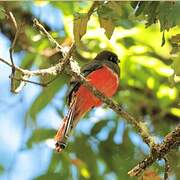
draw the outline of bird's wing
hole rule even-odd
[[[101,68],[102,66],[102,64],[98,62],[94,61],[92,62],[91,62],[83,67],[81,70],[81,74],[85,77],[91,73],[92,72],[96,70]],[[70,86],[69,91],[67,95],[67,102],[69,106],[71,102],[71,100],[73,93],[77,91],[80,85],[81,84],[77,81],[72,79],[70,82]]]

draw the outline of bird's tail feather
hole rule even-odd
[[[56,148],[55,148],[57,152],[61,152],[66,146],[66,143],[70,133],[73,127],[73,122],[75,118],[75,114],[76,102],[76,98],[74,98],[70,105],[70,107],[68,113],[63,120],[62,126],[59,129],[55,137],[56,145],[55,143]]]

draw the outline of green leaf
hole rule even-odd
[[[71,148],[71,150],[75,152],[76,153],[76,157],[83,160],[85,162],[86,162],[88,170],[89,170],[91,178],[89,179],[93,179],[93,177],[96,177],[98,173],[98,168],[97,163],[95,163],[98,157],[97,156],[97,155],[93,152],[92,147],[93,146],[88,143],[88,139],[87,136],[83,135],[84,136],[76,137],[75,142]]]
[[[135,45],[135,42],[133,38],[129,37],[125,37],[122,39],[118,39],[117,42],[122,43],[123,41],[123,43],[126,48],[130,48],[130,47]]]
[[[173,59],[172,68],[174,69],[174,73],[178,76],[180,76],[180,54],[179,56]]]
[[[122,16],[121,7],[122,3],[117,1],[110,1],[107,3],[109,8],[110,8],[116,13],[120,16],[121,14]]]
[[[32,65],[37,54],[35,53],[26,53],[25,57],[22,59],[20,67],[26,69],[30,68]]]
[[[91,130],[91,135],[96,135],[102,128],[106,126],[108,121],[102,120],[98,122],[93,126],[93,128]]]
[[[4,170],[4,168],[1,164],[0,166],[0,174],[2,174]]]
[[[163,31],[162,36],[161,48],[162,47],[163,47],[166,41],[165,40],[165,31]]]
[[[161,27],[161,31],[166,30],[168,30],[173,27],[179,24],[180,24],[180,10],[179,12],[180,6],[180,2],[174,2],[176,3],[168,2],[160,2],[159,9],[159,14],[158,18],[160,22]]]
[[[160,29],[161,31],[168,30],[173,27],[180,24],[180,10],[179,12],[180,6],[180,2],[167,2],[161,1],[163,2],[154,1],[150,1],[148,2],[139,2],[139,4],[135,3],[132,5],[135,10],[135,15],[138,16],[142,14],[146,16],[147,16],[147,20],[146,27],[147,27],[157,22],[158,19],[160,23]]]
[[[169,79],[170,85],[171,88],[175,86],[175,81],[174,79],[175,77],[174,78],[175,74],[173,74],[167,79]]]
[[[20,67],[24,69],[28,69],[32,66],[33,62],[34,59],[36,54],[34,53],[27,53],[23,59],[22,59]],[[14,80],[13,89],[13,90],[17,89],[20,84],[22,81],[20,81]],[[22,73],[18,71],[15,71],[15,77],[19,79],[19,78],[23,78]]]
[[[1,5],[0,8],[0,20],[6,19],[5,18],[6,14],[5,16],[5,11],[3,7]]]
[[[129,178],[127,174],[128,170],[132,167],[135,161],[136,161],[134,157],[134,148],[128,136],[128,131],[126,130],[123,136],[123,143],[121,144],[116,144],[114,141],[114,137],[117,129],[117,125],[116,128],[114,128],[111,130],[107,140],[105,141],[101,141],[99,145],[99,149],[101,158],[102,158],[108,167],[108,170],[113,171],[118,176],[124,177],[121,179],[127,179]],[[119,164],[123,164],[123,166],[119,166]]]
[[[107,19],[99,17],[100,27],[105,29],[105,33],[108,39],[110,39],[112,35],[115,28],[115,27],[111,20],[109,19]]]
[[[138,1],[131,1],[130,3],[131,7],[135,9],[137,7],[138,3]]]
[[[49,104],[52,99],[59,90],[63,85],[66,81],[67,80],[66,76],[61,76],[61,79],[58,79],[54,81],[54,82],[50,84],[42,90],[42,91],[39,95],[34,101],[29,109],[29,112],[28,112],[30,116],[33,120],[35,120],[38,113]]]
[[[72,1],[68,1],[70,2],[66,3],[62,1],[63,2],[59,1],[51,1],[50,3],[55,7],[59,9],[63,12],[63,14],[67,16],[68,15],[72,15],[74,12],[74,4],[76,4]]]
[[[84,14],[76,13],[74,16],[74,20],[73,29],[74,39],[77,45],[80,45],[80,41],[83,36],[86,32],[87,28],[87,25],[89,18],[88,14]]]
[[[139,1],[138,6],[135,12],[135,16],[139,16],[143,11],[146,5],[146,2],[140,2]]]
[[[55,137],[54,136],[56,132],[56,130],[50,129],[38,129],[36,130],[35,130],[30,138],[27,143],[27,145],[30,149],[32,147],[33,143],[38,143],[49,138]]]
[[[97,12],[99,17],[106,19],[110,19],[113,20],[118,18],[119,17],[116,12],[112,9],[110,8],[108,4],[104,4],[99,7]]]
[[[148,14],[146,15],[148,15],[146,26],[147,27],[151,25],[152,25],[152,24],[157,22],[157,17],[159,10],[159,2],[157,1],[153,1],[155,2],[147,2],[147,5],[146,6],[144,15]]]
[[[36,180],[56,180],[64,179],[68,178],[61,173],[47,173],[49,174],[42,175],[36,178]]]
[[[19,86],[22,81],[19,81],[14,79],[13,82],[12,86],[14,87],[12,88],[14,93],[15,91]],[[18,71],[14,71],[16,72],[14,74],[15,78],[19,79],[22,78],[22,73]],[[17,93],[17,92],[16,91],[16,93]]]

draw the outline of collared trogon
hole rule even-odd
[[[100,106],[102,103],[99,99],[92,94],[87,88],[82,85],[77,81],[72,81],[71,83],[71,87],[67,97],[67,102],[69,106],[69,110],[67,114],[63,120],[62,126],[59,129],[55,137],[56,147],[56,151],[59,152],[66,147],[66,145],[67,139],[71,131],[76,125],[80,119],[81,118],[89,111],[94,107]],[[112,97],[117,91],[119,86],[119,83],[120,69],[118,65],[119,61],[117,55],[109,51],[103,51],[97,55],[93,61],[86,65],[82,68],[81,72],[87,79],[94,86],[105,95],[108,97]]]

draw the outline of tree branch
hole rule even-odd
[[[38,27],[38,29],[46,35],[48,39],[56,45],[62,54],[63,58],[59,63],[52,67],[45,69],[36,70],[32,71],[23,69],[14,65],[13,62],[10,63],[0,58],[0,62],[1,61],[11,67],[14,67],[17,71],[21,72],[23,76],[29,77],[34,76],[42,76],[48,74],[55,75],[60,74],[63,70],[67,71],[65,72],[70,75],[85,86],[88,89],[98,98],[104,103],[108,105],[108,107],[112,109],[119,115],[135,126],[138,130],[142,138],[146,144],[148,144],[151,149],[151,155],[145,159],[141,162],[127,174],[131,175],[129,176],[136,176],[138,175],[158,159],[166,158],[165,157],[165,155],[173,148],[174,144],[178,142],[179,144],[180,128],[179,126],[172,132],[167,135],[164,140],[160,145],[155,144],[152,136],[150,136],[148,129],[144,123],[138,120],[125,111],[116,103],[111,99],[106,97],[104,94],[99,91],[93,86],[91,84],[87,79],[80,74],[81,73],[75,70],[80,68],[77,64],[77,67],[73,67],[77,63],[74,63],[72,67],[70,61],[71,59],[72,61],[72,52],[73,52],[75,48],[75,44],[73,43],[67,53],[64,53],[63,49],[58,43],[45,29],[37,20],[34,20],[34,24]],[[91,15],[94,11],[94,8],[98,6],[97,5],[95,1],[87,14]],[[65,70],[65,67],[69,67],[67,68]]]
[[[164,159],[165,163],[164,178],[164,180],[168,180],[170,168],[170,166],[167,156],[166,156],[162,159]]]
[[[166,136],[161,144],[154,146],[153,150],[150,156],[146,158],[142,161],[130,171],[127,173],[131,176],[137,176],[141,174],[146,168],[150,166],[157,160],[164,158],[167,153],[172,149],[173,149],[176,144],[180,145],[180,125],[178,125],[174,130],[167,135]]]
[[[14,49],[19,33],[19,31],[16,20],[13,14],[11,13],[13,12],[9,12],[9,17],[11,20],[14,26],[15,30],[15,35],[11,46],[9,50],[9,53],[12,66],[11,76],[14,77],[15,73],[15,69],[16,71],[13,59],[13,55]],[[11,78],[11,92],[15,92],[17,90],[14,90],[14,79]],[[20,84],[19,87],[21,86]]]
[[[52,75],[56,75],[62,72],[64,69],[66,65],[67,64],[69,63],[69,59],[71,56],[72,52],[75,48],[75,44],[73,43],[70,48],[68,52],[65,56],[62,61],[57,64],[56,65],[49,68],[36,70],[31,71],[26,69],[21,68],[15,65],[14,66],[15,70],[19,71],[20,72],[24,75],[28,75],[29,77],[32,76],[37,76]],[[0,57],[0,61],[1,61],[11,67],[13,67],[12,63],[9,62],[1,58]]]

